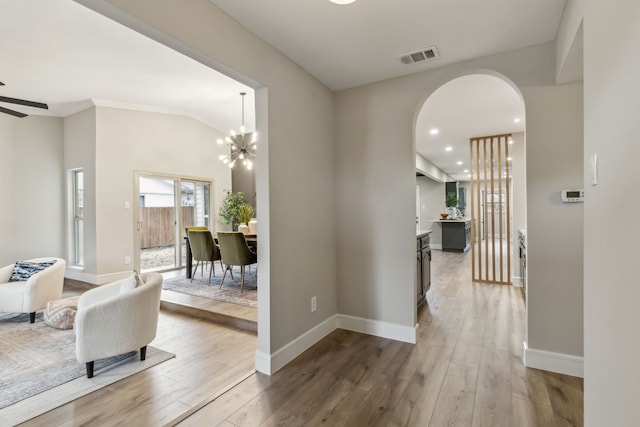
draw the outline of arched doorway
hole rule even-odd
[[[495,234],[499,236],[498,245],[508,243],[498,268],[506,282],[521,283],[518,243],[518,230],[526,230],[525,159],[525,112],[523,98],[516,86],[505,77],[489,71],[468,74],[448,80],[426,98],[416,115],[415,128],[416,162],[416,213],[420,229],[431,228],[431,250],[468,252],[472,249],[471,238],[479,242]],[[500,186],[477,187],[478,179],[483,179],[483,174],[475,174],[478,164],[470,152],[470,139],[493,135],[510,135],[503,140],[507,150],[502,152],[499,166],[502,171],[494,177],[506,185]],[[475,212],[481,213],[472,219],[471,205],[471,192],[474,190]],[[447,208],[446,197],[452,193],[456,200],[450,200],[451,208]],[[490,209],[493,198],[501,202],[495,204],[496,209]],[[444,222],[440,214],[450,215]],[[488,157],[482,163],[493,160]],[[449,222],[452,218],[458,221]]]

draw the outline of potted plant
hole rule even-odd
[[[254,208],[250,205],[245,203],[244,205],[239,206],[238,211],[238,217],[240,224],[237,230],[243,232],[245,234],[249,233],[249,222],[254,212]]]
[[[220,217],[224,219],[226,224],[232,224],[232,230],[237,231],[237,227],[240,220],[239,216],[240,214],[240,206],[247,205],[244,200],[244,196],[243,192],[238,192],[234,193],[226,189],[226,194],[219,212]]]
[[[449,211],[449,216],[450,218],[454,218],[458,216],[456,210],[457,212],[457,208],[459,201],[454,192],[448,192],[446,196],[445,204]]]

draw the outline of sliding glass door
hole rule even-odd
[[[164,271],[182,268],[186,263],[186,252],[184,228],[195,225],[204,226],[210,226],[211,186],[210,182],[166,176],[141,175],[137,175],[138,204],[135,239],[136,255],[135,264],[140,271]]]

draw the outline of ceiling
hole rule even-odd
[[[468,181],[469,157],[469,138],[479,137],[510,133],[523,132],[525,128],[525,116],[524,105],[518,93],[507,83],[499,78],[487,75],[470,75],[452,80],[439,88],[429,97],[418,114],[416,125],[416,151],[458,181]],[[433,135],[429,132],[433,129],[438,129],[438,133]],[[451,151],[447,151],[446,147],[451,147]]]
[[[347,5],[337,5],[327,0],[208,0],[293,60],[333,90],[340,90],[390,78],[419,72],[458,62],[554,40],[566,0],[359,0]],[[435,45],[440,55],[439,59],[408,65],[400,63],[398,56]]]
[[[46,112],[28,107],[0,104],[30,114],[45,114],[63,117],[93,105],[101,105],[190,116],[224,132],[240,127],[241,91],[246,91],[246,128],[254,128],[254,90],[70,0],[0,0],[0,57],[4,59],[0,75],[0,95],[49,103],[50,110]],[[420,72],[457,62],[554,40],[566,0],[447,0],[396,0],[391,8],[389,0],[360,0],[342,7],[326,0],[209,0],[251,31],[286,55],[334,91],[389,78]],[[430,97],[418,121],[416,150],[447,172],[455,175],[461,169],[450,161],[462,148],[443,155],[441,144],[468,144],[468,137],[523,130],[524,122],[514,126],[513,117],[524,115],[522,104],[513,90],[500,81],[482,75],[444,86]],[[397,56],[431,46],[437,46],[439,59],[403,66]],[[436,139],[427,134],[430,127],[439,127],[440,133]]]
[[[241,123],[241,91],[247,92],[245,103],[247,114],[245,121],[248,129],[253,129],[254,107],[253,90],[185,56],[115,22],[71,0],[0,0],[0,54],[3,64],[0,70],[0,81],[7,86],[0,86],[0,95],[48,103],[49,111],[3,103],[1,106],[29,114],[63,117],[94,105],[100,105],[191,116],[224,132],[239,128]]]

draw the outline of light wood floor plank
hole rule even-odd
[[[471,283],[469,254],[433,251],[432,286],[427,295],[427,302],[418,312],[418,343],[412,345],[343,330],[334,331],[271,377],[255,373],[181,422],[180,426],[220,426],[224,427],[265,426],[492,426],[583,426],[583,383],[581,379],[523,367],[522,345],[526,331],[525,306],[519,287]],[[239,377],[252,365],[256,342],[255,335],[219,326],[188,316],[163,313],[162,331],[154,345],[178,355],[175,359],[120,382],[39,417],[40,425],[130,425],[155,426],[179,417],[175,413],[202,406],[193,406],[232,376],[227,371],[237,368]]]

